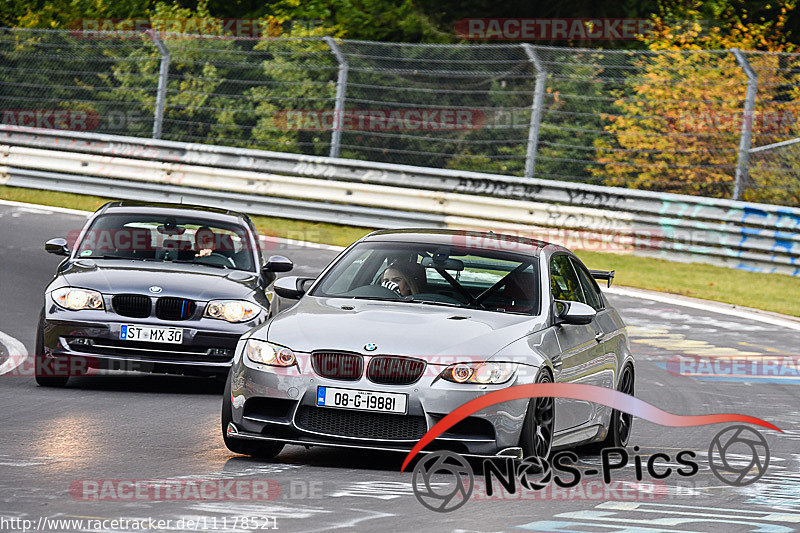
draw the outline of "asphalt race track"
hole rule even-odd
[[[796,359],[783,358],[800,353],[800,329],[663,302],[612,294],[630,329],[633,349],[638,359],[635,396],[675,414],[739,413],[760,417],[782,428],[784,433],[760,429],[770,448],[769,470],[757,483],[742,487],[729,486],[712,475],[707,458],[710,442],[726,424],[672,429],[636,418],[628,452],[644,458],[661,451],[672,459],[657,463],[663,471],[681,450],[695,451],[700,469],[696,476],[655,480],[646,473],[638,490],[622,490],[619,480],[634,480],[634,462],[614,473],[614,490],[604,490],[597,475],[575,490],[507,494],[504,500],[477,498],[449,514],[426,510],[413,496],[410,471],[399,473],[402,455],[288,446],[273,463],[233,455],[224,447],[219,424],[222,386],[211,379],[127,374],[72,379],[65,390],[38,388],[32,376],[13,372],[0,377],[0,531],[16,531],[15,518],[32,520],[33,527],[53,530],[122,531],[109,522],[98,528],[85,525],[96,519],[152,519],[149,531],[242,531],[278,528],[284,531],[370,530],[375,531],[543,531],[652,533],[670,531],[791,531],[800,527],[800,378]],[[33,354],[35,325],[42,302],[42,292],[60,259],[43,251],[43,241],[82,227],[81,216],[36,208],[0,205],[0,331],[19,340]],[[102,486],[103,480],[194,480],[269,481],[275,500],[212,501],[188,497],[157,502],[100,493],[102,501],[93,501],[79,488]],[[680,375],[670,358],[692,354],[708,358],[736,355],[742,360],[770,354],[783,361],[766,380],[745,376],[710,380]],[[336,253],[330,249],[279,245],[280,252],[296,262],[295,273],[315,275]],[[598,450],[579,450],[581,469],[596,469],[600,463]],[[748,461],[747,448],[739,446],[728,458],[735,464]],[[60,528],[52,519],[84,520]],[[588,265],[597,268],[611,268],[615,265]],[[738,369],[746,374],[750,364]]]

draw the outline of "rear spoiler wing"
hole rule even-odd
[[[613,280],[615,276],[615,270],[608,271],[600,270],[590,270],[589,272],[594,279],[599,280],[607,280],[607,286],[611,287]]]

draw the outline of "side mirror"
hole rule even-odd
[[[580,302],[556,300],[554,303],[555,324],[564,324],[583,325],[591,323],[596,315],[596,311],[590,306]]]
[[[264,286],[267,286],[275,281],[276,277],[276,272],[287,272],[293,270],[293,265],[292,261],[285,257],[276,255],[270,257],[266,263],[261,268],[261,278],[262,276]]]
[[[289,299],[299,299],[304,295],[308,288],[309,282],[313,281],[313,278],[300,277],[296,276],[288,276],[290,277],[281,278],[275,281],[273,288],[274,291],[278,296]]]
[[[262,272],[271,272],[275,273],[282,272],[290,272],[293,268],[293,262],[284,256],[276,255],[272,255],[262,267]]]
[[[46,252],[62,256],[69,256],[70,252],[66,239],[62,238],[54,238],[46,242],[44,247]]]

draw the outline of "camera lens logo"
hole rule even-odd
[[[531,456],[523,459],[517,466],[517,476],[520,482],[521,486],[529,490],[539,491],[547,487],[552,479],[552,471],[550,463],[545,459]]]
[[[758,432],[745,425],[735,425],[727,428],[719,432],[711,442],[708,453],[709,464],[712,471],[719,480],[731,486],[745,486],[753,483],[762,477],[769,465],[770,455],[766,439]]]
[[[422,505],[431,510],[444,513],[456,510],[465,504],[471,496],[474,486],[474,476],[472,468],[464,458],[453,452],[445,451],[438,451],[430,454],[419,461],[413,470],[412,481],[413,490],[416,498]],[[450,474],[438,482],[432,480],[435,474]]]

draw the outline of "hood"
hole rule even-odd
[[[295,306],[279,314],[271,321],[252,332],[252,336],[285,346],[300,352],[310,352],[316,350],[339,350],[366,354],[387,354],[416,356],[423,358],[443,355],[488,357],[515,340],[543,327],[541,318],[530,316],[420,304],[306,296]],[[365,350],[366,343],[378,345],[374,351]]]
[[[185,297],[197,300],[207,300],[221,298],[245,298],[252,294],[257,287],[257,278],[255,274],[243,271],[227,270],[200,265],[160,262],[113,260],[93,260],[81,259],[71,265],[61,273],[68,285],[97,290],[105,294],[115,294],[128,293],[149,294],[149,287],[158,286],[163,289],[157,296],[172,296]]]

